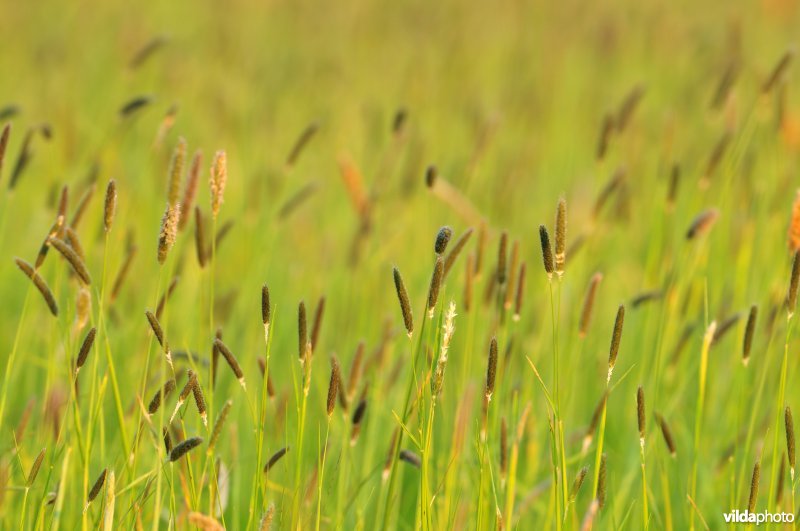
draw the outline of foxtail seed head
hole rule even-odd
[[[495,385],[498,351],[497,341],[495,337],[493,337],[490,343],[487,370],[485,393],[486,401],[490,401],[495,389]]]
[[[557,209],[556,222],[555,260],[555,269],[560,279],[564,275],[566,256],[566,202],[563,198],[559,200]]]
[[[436,237],[434,250],[437,255],[442,255],[445,251],[453,233],[452,229],[448,226],[443,226],[438,232]]]
[[[113,223],[117,205],[117,193],[115,180],[113,179],[109,181],[106,192],[104,207],[104,229],[106,233],[110,232]]]
[[[428,306],[428,316],[431,320],[434,314],[434,310],[438,300],[443,274],[444,266],[444,262],[442,257],[438,255],[432,276],[429,290],[427,308]]]
[[[218,217],[220,207],[223,201],[224,192],[227,180],[227,163],[225,151],[221,150],[216,152],[211,169],[211,176],[210,183],[212,203],[212,214],[215,219]]]
[[[623,305],[620,305],[617,312],[613,331],[608,364],[608,375],[607,380],[609,383],[611,378],[618,354],[624,321],[625,309]]]
[[[544,225],[540,225],[539,231],[543,262],[545,270],[549,278],[552,278],[553,271],[555,270],[549,235],[545,226]]]
[[[413,335],[413,316],[407,292],[399,270],[395,267],[393,270],[393,274],[394,282],[398,298],[405,327],[409,338]]]

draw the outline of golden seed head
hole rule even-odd
[[[180,212],[180,205],[176,203],[175,205],[168,205],[162,219],[158,247],[158,262],[163,265],[166,260],[169,251],[175,243],[177,232],[177,228]]]
[[[218,217],[220,207],[223,201],[224,192],[227,180],[227,163],[225,151],[221,150],[216,152],[211,169],[211,177],[210,182],[212,202],[212,214],[215,219]]]
[[[186,140],[181,136],[174,151],[170,165],[170,173],[168,189],[168,205],[175,206],[178,204],[180,195],[180,186],[184,168],[187,146]]]
[[[566,202],[563,198],[558,203],[556,219],[555,263],[555,269],[559,277],[563,276],[565,267],[566,253]]]

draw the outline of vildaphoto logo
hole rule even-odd
[[[767,511],[759,512],[751,512],[747,510],[742,511],[738,510],[734,510],[723,514],[726,523],[754,523],[757,525],[764,523],[794,523],[795,517],[793,513],[778,512],[772,513]]]

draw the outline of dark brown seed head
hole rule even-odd
[[[232,400],[227,400],[217,416],[208,445],[208,453],[212,452],[215,445],[220,435],[225,422],[232,406]]]
[[[497,282],[501,285],[505,284],[508,275],[507,268],[507,245],[508,235],[505,231],[501,233],[498,248],[497,271]]]
[[[606,114],[603,119],[601,126],[600,134],[598,142],[596,156],[598,160],[603,160],[608,149],[612,133],[615,127],[614,120],[611,114]]]
[[[206,261],[206,246],[205,225],[200,208],[197,205],[194,210],[195,212],[195,241],[197,258],[201,269],[205,267]]]
[[[548,277],[552,277],[554,270],[554,262],[548,233],[546,228],[544,225],[540,225],[539,232],[544,267]]]
[[[315,312],[315,313],[311,336],[311,346],[312,352],[316,351],[318,343],[319,335],[321,331],[321,326],[324,314],[326,300],[324,296],[319,299]]]
[[[169,462],[174,462],[180,459],[193,449],[202,444],[203,440],[201,437],[192,437],[186,439],[178,444],[170,451],[169,458]]]
[[[592,311],[596,295],[597,289],[603,277],[602,273],[597,272],[592,276],[588,290],[584,300],[579,327],[579,336],[582,338],[586,336],[591,319]]]
[[[165,340],[163,331],[157,318],[151,311],[147,310],[145,314],[153,332],[157,340],[162,347],[166,348]]]
[[[15,262],[20,270],[32,281],[46,302],[51,313],[54,317],[58,315],[58,308],[54,297],[51,291],[45,282],[30,264],[19,258],[15,258]]]
[[[754,466],[752,475],[751,480],[751,484],[748,505],[748,510],[751,514],[755,511],[758,494],[759,485],[760,477],[760,463],[756,462]]]
[[[659,425],[665,442],[671,455],[671,456],[675,457],[676,453],[676,448],[672,434],[670,429],[666,421],[660,414],[656,413],[656,419]]]
[[[681,170],[679,164],[675,163],[672,167],[668,189],[667,198],[667,207],[670,211],[674,208],[680,181]]]
[[[298,350],[299,358],[302,362],[306,357],[308,349],[308,340],[307,327],[306,310],[304,301],[300,301],[298,308]]]
[[[686,238],[690,240],[708,232],[719,216],[719,210],[712,208],[704,211],[697,215],[693,220],[686,234]]]
[[[401,108],[396,111],[393,121],[392,126],[392,131],[395,136],[402,135],[407,118],[407,109]]]
[[[57,238],[50,238],[50,244],[57,249],[68,262],[71,266],[73,270],[85,285],[91,284],[91,278],[84,262],[75,251],[75,250],[62,240]]]
[[[793,419],[790,407],[788,405],[785,409],[785,431],[787,443],[787,453],[791,469],[794,470],[796,461],[795,458],[795,443]]]
[[[474,269],[474,255],[472,254],[467,255],[465,278],[464,293],[464,310],[468,312],[470,311],[472,304],[473,283],[475,274]]]
[[[10,122],[4,126],[1,136],[0,134],[0,175],[1,175],[3,163],[4,160],[10,134],[11,126]]]
[[[105,482],[108,470],[104,468],[103,470],[95,482],[90,491],[88,496],[87,503],[91,503],[99,494]]]
[[[393,270],[393,274],[396,290],[400,305],[405,328],[409,337],[411,337],[413,333],[413,316],[407,292],[399,271],[396,267]]]
[[[563,276],[565,267],[566,253],[566,202],[564,198],[561,198],[558,203],[556,219],[555,263],[555,269],[559,277]]]
[[[389,477],[396,453],[397,442],[398,438],[399,431],[399,427],[396,427],[393,432],[390,441],[389,447],[384,464],[382,472],[382,478],[385,482]]]
[[[264,474],[268,473],[271,468],[291,449],[287,446],[280,449],[272,455],[266,464],[263,470]]]
[[[514,320],[519,321],[523,302],[525,286],[526,274],[526,263],[522,262],[520,266],[519,273],[519,277],[517,283],[516,295],[515,299]]]
[[[599,508],[602,509],[605,504],[606,496],[606,455],[604,452],[601,457],[598,481],[597,500],[599,504]]]
[[[425,180],[427,188],[432,188],[434,185],[438,176],[438,171],[436,165],[429,165],[426,170],[425,175]]]
[[[92,199],[95,189],[95,184],[93,184],[87,188],[81,197],[70,222],[68,225],[75,230],[77,230],[79,224],[82,219],[90,201]]]
[[[286,164],[289,168],[295,164],[303,150],[316,134],[319,128],[319,124],[315,121],[307,125],[305,129],[303,130],[293,146],[292,149],[287,157]]]
[[[236,377],[240,382],[244,382],[244,377],[243,372],[237,360],[230,350],[219,338],[215,338],[214,345],[226,360],[226,361]]]
[[[486,221],[482,220],[479,227],[478,240],[476,245],[475,260],[474,275],[479,276],[482,270],[484,252],[487,240],[487,228]]]
[[[637,390],[637,413],[638,427],[640,438],[643,444],[645,437],[646,424],[645,409],[645,400],[644,396],[643,387],[640,385]]]
[[[421,468],[421,460],[419,456],[415,453],[413,451],[404,449],[400,451],[399,455],[399,459],[417,468]]]
[[[114,281],[111,292],[110,301],[112,302],[116,300],[126,279],[137,252],[137,247],[134,245],[128,249],[123,263]]]
[[[169,430],[166,426],[162,428],[162,434],[164,442],[166,453],[169,454],[172,450],[173,446],[171,437],[169,431]]]
[[[746,326],[743,343],[742,360],[744,365],[748,365],[757,318],[757,306],[752,304],[749,314]]]
[[[352,416],[352,425],[360,425],[363,419],[367,406],[367,400],[363,399],[359,401],[359,402]]]
[[[474,231],[472,228],[469,228],[458,238],[445,259],[444,274],[446,277],[452,267]]]
[[[166,381],[162,388],[158,390],[152,398],[148,406],[148,413],[151,415],[155,414],[158,410],[162,403],[175,388],[176,387],[174,379],[170,379]]]
[[[269,290],[265,283],[262,288],[261,297],[261,306],[262,320],[264,325],[269,325],[271,316],[271,310]]]
[[[330,418],[334,410],[338,391],[339,393],[340,373],[339,364],[334,356],[331,360],[331,374],[328,388],[326,409],[328,417]]]
[[[762,86],[762,93],[765,94],[771,92],[781,79],[788,68],[795,54],[794,48],[789,48],[781,57]]]
[[[796,251],[794,255],[789,290],[787,296],[787,303],[789,318],[793,315],[797,303],[798,287],[800,284],[800,251]]]
[[[497,364],[498,352],[497,340],[494,336],[490,342],[486,381],[485,394],[487,400],[490,400],[495,388],[495,381]]]
[[[438,300],[443,275],[444,261],[440,255],[437,259],[431,279],[429,290],[427,307],[428,307],[429,318],[433,318],[433,312]]]
[[[196,374],[195,373],[191,379],[191,389],[198,412],[204,424],[207,424],[207,409],[203,391]]]
[[[584,436],[584,449],[588,449],[588,446],[593,438],[602,413],[605,407],[608,396],[608,390],[602,396],[595,408],[592,415],[589,426],[588,426]]]
[[[609,380],[617,359],[620,344],[624,321],[625,309],[623,305],[620,305],[617,312],[613,331],[608,364],[609,368]]]
[[[437,255],[442,255],[445,251],[453,233],[452,228],[448,226],[443,226],[438,232],[436,237],[434,250]]]
[[[110,231],[112,226],[116,210],[117,202],[117,193],[115,180],[113,179],[109,181],[106,192],[104,208],[104,229],[107,234]]]
[[[186,400],[194,387],[197,379],[197,375],[190,368],[187,372],[187,381],[179,395],[179,402],[182,402]]]
[[[366,346],[362,340],[358,345],[352,362],[347,385],[347,394],[352,397],[361,376],[361,366]]]
[[[97,329],[94,326],[86,335],[82,344],[80,348],[76,363],[76,371],[80,369],[84,365],[95,339]]]
[[[570,501],[574,500],[577,496],[588,472],[588,467],[585,466],[580,469],[575,478],[573,482],[570,494]]]
[[[30,469],[27,480],[26,485],[27,487],[31,487],[37,476],[39,472],[45,456],[46,452],[46,448],[43,448],[37,456],[35,460]]]

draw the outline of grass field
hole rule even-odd
[[[746,2],[363,2],[54,2],[5,4],[0,21],[0,129],[0,359],[0,529],[68,529],[717,529],[729,510],[796,513],[792,411],[800,411],[796,301],[800,270],[800,97],[794,60],[800,5],[792,0]]]

